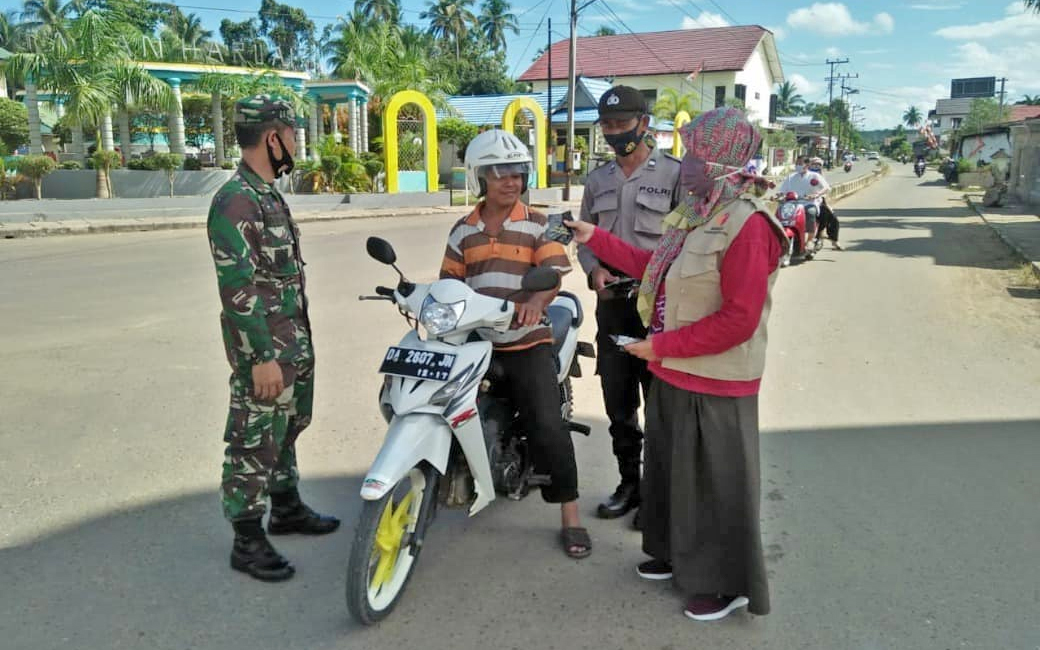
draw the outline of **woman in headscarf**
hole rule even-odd
[[[679,130],[687,151],[680,171],[684,200],[664,221],[663,234],[655,251],[642,251],[585,222],[568,222],[578,242],[589,246],[598,258],[633,277],[642,277],[638,309],[650,333],[646,340],[625,346],[627,352],[649,361],[654,376],[647,402],[642,511],[643,549],[652,559],[639,565],[638,575],[651,580],[672,579],[686,597],[685,615],[696,620],[716,620],[745,605],[753,614],[766,615],[770,607],[759,525],[760,483],[757,394],[764,365],[771,288],[775,280],[785,240],[782,228],[759,198],[771,184],[762,177],[747,173],[746,165],[758,149],[761,137],[739,109],[721,108],[700,115]]]

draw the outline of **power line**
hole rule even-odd
[[[515,78],[520,64],[524,59],[534,40],[538,35],[541,27],[552,7],[551,2],[547,7],[532,35],[516,63],[511,76]],[[551,85],[551,79],[547,81]]]
[[[654,50],[647,45],[614,11],[604,0],[597,0],[629,33],[648,52],[663,65],[670,72],[674,73],[679,72],[684,72],[681,70],[677,70],[670,64],[661,59]]]

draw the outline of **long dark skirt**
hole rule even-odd
[[[750,599],[749,612],[763,616],[770,611],[768,584],[762,549],[759,520],[760,490],[758,396],[734,398],[707,395],[679,389],[655,377],[650,388],[647,406],[641,515],[643,530],[643,550],[652,557],[671,562],[675,584],[688,596],[700,594],[744,595]]]

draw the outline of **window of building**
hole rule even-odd
[[[639,90],[647,104],[648,108],[651,109],[655,103],[657,98],[657,89],[653,89],[649,90]]]
[[[715,86],[715,92],[714,107],[717,108],[724,106],[726,95],[726,86]]]
[[[963,118],[957,117],[953,117],[955,118],[951,118],[951,129],[960,129]]]
[[[734,96],[746,105],[746,95],[747,89],[746,85],[742,84],[735,84],[734,89]]]

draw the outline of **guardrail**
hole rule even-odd
[[[872,171],[870,175],[860,177],[856,179],[832,185],[831,190],[826,197],[834,202],[835,201],[850,195],[874,183],[885,175],[889,173],[890,169],[887,164],[883,164],[877,169]]]

